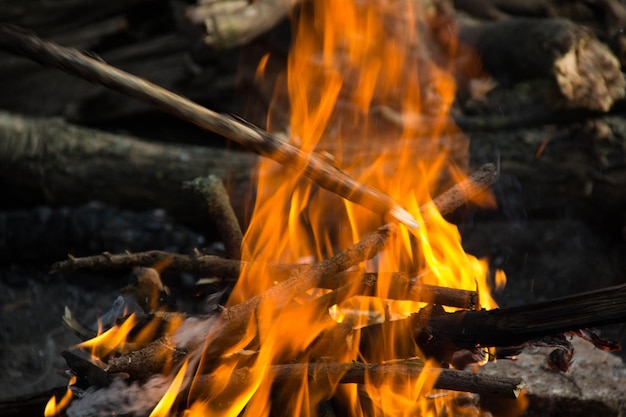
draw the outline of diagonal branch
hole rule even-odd
[[[76,50],[63,47],[51,42],[43,40],[20,29],[5,24],[0,26],[0,47],[6,50],[29,58],[43,65],[55,67],[91,82],[101,84],[112,89],[150,104],[204,129],[221,135],[259,154],[270,158],[284,165],[298,170],[321,187],[333,192],[348,200],[361,205],[377,213],[389,215],[395,220],[413,229],[417,228],[418,224],[414,217],[389,196],[376,189],[360,183],[343,171],[327,163],[324,158],[314,154],[305,152],[273,135],[243,121],[212,111],[170,91],[83,54]]]

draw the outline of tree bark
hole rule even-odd
[[[45,204],[56,205],[76,205],[95,200],[123,208],[146,210],[164,207],[176,220],[204,231],[212,222],[206,213],[205,204],[191,192],[182,190],[181,184],[196,177],[212,174],[224,179],[235,212],[243,227],[252,197],[251,184],[255,183],[254,170],[258,156],[248,153],[196,146],[153,143],[122,135],[115,135],[70,125],[58,119],[31,119],[4,113],[0,117],[0,183],[10,199],[3,199],[2,208],[7,209]],[[626,201],[626,158],[624,151],[626,140],[620,133],[624,126],[620,118],[607,118],[589,124],[579,130],[563,128],[526,130],[507,137],[501,134],[484,132],[474,134],[469,144],[474,166],[499,153],[501,180],[496,185],[496,196],[501,210],[526,210],[527,214],[540,213],[544,216],[562,215],[566,206],[588,219],[597,219],[600,210],[606,218],[619,219]],[[416,155],[420,152],[420,140],[414,141]],[[362,153],[371,153],[376,149],[364,149]]]

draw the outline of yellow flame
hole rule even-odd
[[[93,338],[78,344],[77,347],[90,349],[93,357],[98,358],[102,358],[117,349],[123,348],[127,342],[127,336],[136,324],[136,317],[134,313],[127,317],[121,325],[115,326]]]
[[[50,417],[59,416],[63,410],[67,408],[71,402],[73,397],[72,395],[72,391],[68,388],[63,396],[59,402],[56,401],[56,396],[52,396],[47,403],[44,410],[44,417]],[[74,376],[69,380],[68,386],[70,386],[76,382],[76,377]]]
[[[185,377],[185,373],[188,365],[188,361],[185,361],[176,375],[174,379],[164,395],[163,396],[148,417],[166,417],[168,416],[173,405],[176,400]]]
[[[423,225],[415,235],[402,226],[398,236],[375,260],[361,264],[361,269],[378,273],[377,297],[354,297],[333,308],[333,319],[313,307],[314,291],[301,295],[294,303],[280,308],[263,300],[241,340],[224,349],[230,352],[245,348],[255,351],[254,356],[230,355],[217,368],[214,387],[189,411],[189,415],[218,411],[227,415],[269,415],[277,390],[272,375],[266,371],[271,365],[317,361],[316,343],[335,328],[340,319],[356,327],[387,319],[396,319],[418,310],[423,304],[412,302],[390,302],[386,300],[393,272],[408,272],[419,277],[419,283],[479,291],[482,307],[495,307],[488,279],[488,263],[465,253],[457,227],[447,222],[431,202],[433,195],[466,178],[468,141],[451,122],[449,111],[455,92],[454,78],[448,70],[435,64],[425,36],[426,11],[419,2],[407,0],[350,1],[316,0],[299,8],[285,81],[289,97],[289,142],[306,151],[328,156],[326,162],[339,166],[361,182],[382,190],[409,210]],[[245,260],[261,263],[309,263],[323,260],[361,239],[364,235],[383,224],[384,218],[353,203],[347,202],[303,179],[304,167],[287,169],[269,160],[261,160],[254,212],[245,236]],[[352,415],[434,415],[451,396],[425,400],[425,394],[431,391],[436,378],[431,371],[416,379],[348,387],[338,389]],[[323,395],[309,390],[310,375],[288,385],[280,406],[286,415],[311,415]],[[275,275],[244,269],[229,301],[229,306],[240,303],[276,285]],[[419,350],[410,335],[391,329],[381,336],[380,351],[395,357],[408,352],[418,356]],[[318,350],[337,362],[361,361],[357,332],[353,341],[338,340],[333,347]],[[252,369],[248,381],[235,388],[228,384],[232,372],[243,367]],[[274,114],[268,115],[268,130],[285,129],[274,125]],[[268,56],[260,61],[257,74],[263,73]],[[503,273],[496,273],[496,284],[504,283]],[[278,100],[270,107],[280,113]],[[230,401],[223,401],[226,392]]]

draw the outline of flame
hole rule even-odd
[[[188,416],[219,411],[227,415],[269,415],[273,400],[281,398],[280,408],[293,415],[315,415],[317,405],[329,393],[311,387],[309,377],[293,383],[280,395],[272,374],[265,371],[272,365],[284,363],[306,363],[315,358],[315,341],[334,330],[339,319],[359,328],[382,318],[396,319],[416,311],[424,304],[412,302],[385,302],[392,271],[409,271],[427,284],[479,291],[481,307],[495,308],[488,279],[488,263],[464,252],[458,228],[447,222],[430,202],[433,196],[465,178],[468,142],[451,122],[449,111],[456,89],[450,69],[436,66],[421,26],[427,25],[420,2],[406,0],[352,1],[318,0],[302,5],[296,17],[295,40],[288,59],[287,85],[290,110],[289,141],[306,151],[320,154],[364,183],[384,191],[411,212],[423,225],[416,233],[400,227],[400,236],[372,261],[361,267],[378,273],[378,297],[354,297],[333,309],[333,320],[315,308],[311,302],[318,294],[312,291],[296,300],[296,304],[280,308],[263,301],[237,349],[254,348],[253,356],[232,355],[216,370],[217,381],[201,403],[195,403]],[[255,211],[245,236],[246,260],[264,263],[308,263],[326,259],[384,223],[381,216],[316,187],[296,170],[286,169],[269,160],[261,160]],[[332,388],[347,401],[351,415],[434,415],[451,396],[425,397],[433,388],[437,374],[424,371],[416,381],[388,381],[382,384],[367,383],[364,390],[355,385]],[[240,303],[276,285],[274,276],[244,269],[229,301],[229,306]],[[380,342],[381,361],[419,350],[409,336],[392,331],[385,332]],[[357,332],[355,340],[332,350],[333,362],[361,360]],[[246,366],[252,370],[247,381],[233,389],[228,378],[235,369]],[[256,75],[261,76],[267,63],[267,56],[260,61]],[[273,114],[269,113],[268,126],[273,130]],[[272,110],[281,108],[278,95]],[[497,282],[503,282],[503,273],[496,273]],[[227,404],[222,400],[227,392],[229,397]],[[356,310],[365,314],[347,314]]]
[[[186,370],[188,365],[188,361],[185,361],[176,375],[170,386],[148,417],[166,417],[168,416],[173,405],[177,398],[179,392],[184,380]]]
[[[189,390],[203,390],[183,415],[267,416],[277,409],[284,415],[315,416],[320,402],[332,395],[350,415],[387,416],[451,414],[445,410],[454,394],[434,391],[437,372],[423,372],[416,378],[392,376],[382,380],[366,373],[365,384],[340,385],[336,377],[305,374],[287,384],[279,384],[277,365],[322,362],[321,356],[334,363],[365,361],[376,363],[418,357],[420,366],[437,369],[438,364],[423,358],[415,341],[398,326],[383,327],[380,340],[373,340],[369,356],[360,350],[360,327],[404,317],[424,307],[424,303],[386,300],[393,272],[407,272],[419,278],[420,283],[479,291],[481,307],[494,308],[487,263],[464,252],[458,228],[447,222],[431,201],[434,195],[465,179],[468,143],[451,121],[449,111],[456,90],[450,69],[438,66],[428,45],[426,10],[417,0],[318,0],[304,3],[295,17],[294,43],[288,59],[286,82],[289,105],[288,141],[308,152],[315,152],[362,182],[387,193],[419,220],[421,227],[417,231],[399,227],[399,235],[374,259],[359,266],[365,271],[378,273],[377,297],[352,297],[330,309],[315,304],[322,291],[314,289],[287,304],[273,304],[270,297],[263,298],[249,320],[248,328],[230,346],[223,346],[224,355],[211,365],[210,383],[201,385],[197,375]],[[329,258],[385,223],[383,217],[319,188],[303,177],[305,167],[287,169],[267,159],[259,162],[259,179],[254,213],[244,239],[244,261],[271,264],[313,263]],[[228,302],[228,307],[244,302],[276,285],[276,277],[245,266]],[[84,346],[100,350],[125,343],[126,322]],[[181,370],[164,398],[152,415],[167,415],[184,378]],[[278,94],[268,117],[268,129],[274,129],[274,118],[281,120],[281,98]],[[257,67],[256,78],[263,76],[270,55],[265,55]],[[497,286],[505,283],[503,272],[494,274]],[[490,198],[475,203],[489,204]]]
[[[136,317],[134,313],[125,319],[121,325],[112,327],[106,331],[93,338],[78,344],[76,347],[90,349],[92,357],[100,359],[105,357],[112,352],[118,350],[123,350],[127,343],[127,339],[129,334],[136,324]]]
[[[67,408],[72,400],[72,392],[69,387],[76,382],[76,378],[77,377],[73,376],[68,383],[68,388],[60,401],[56,402],[56,396],[52,396],[47,403],[44,410],[44,417],[52,417],[61,415],[61,412]]]

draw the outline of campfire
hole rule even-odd
[[[209,213],[219,224],[227,259],[203,253],[179,254],[158,251],[75,257],[54,264],[53,271],[138,267],[136,284],[124,290],[97,331],[83,326],[75,312],[67,310],[63,322],[85,340],[62,354],[73,377],[64,398],[51,398],[44,415],[101,415],[200,416],[315,415],[393,416],[488,415],[481,407],[481,399],[499,397],[523,403],[524,380],[480,373],[479,366],[489,361],[514,358],[526,345],[554,347],[546,362],[557,371],[566,371],[574,354],[567,336],[577,335],[608,351],[619,348],[586,328],[626,320],[626,286],[618,287],[518,308],[499,309],[491,294],[505,285],[505,274],[464,251],[458,229],[444,217],[465,205],[490,206],[495,203],[488,189],[497,179],[497,167],[490,163],[470,172],[466,156],[468,140],[452,122],[449,111],[455,94],[455,81],[444,61],[430,59],[427,12],[419,2],[319,1],[301,6],[294,18],[295,35],[286,73],[273,100],[265,131],[234,117],[218,114],[83,54],[49,43],[7,26],[0,27],[7,48],[153,104],[207,130],[214,131],[264,156],[258,167],[258,183],[251,221],[243,234],[218,177],[199,178],[184,184],[207,201]],[[218,280],[232,283],[227,303],[216,306],[214,314],[198,315],[177,310],[158,274],[168,268],[197,274],[199,287]],[[281,119],[288,102],[288,131],[282,132]],[[264,77],[266,59],[258,63],[257,76]]]

